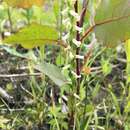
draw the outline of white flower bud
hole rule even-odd
[[[78,40],[74,39],[72,40],[74,44],[78,47],[80,47],[81,43],[81,41],[76,41]]]
[[[79,59],[84,60],[84,56],[80,55],[76,55],[76,59]]]
[[[78,21],[80,20],[80,18],[79,14],[74,11],[75,10],[71,10],[69,11],[72,16]]]
[[[63,16],[67,14],[69,10],[68,6],[67,8],[62,11],[61,13]]]
[[[75,26],[76,31],[79,31],[79,33],[83,32],[83,28],[79,27],[75,25],[74,28]]]
[[[81,78],[81,75],[78,75],[73,71],[70,72],[75,76],[76,79]]]

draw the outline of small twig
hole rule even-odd
[[[117,60],[123,63],[126,63],[128,61],[125,59],[121,58],[117,58]]]
[[[25,88],[24,88],[22,84],[20,84],[21,89],[31,96],[34,97],[32,93],[30,92]]]
[[[6,99],[9,100],[13,100],[13,97],[8,94],[4,89],[0,87],[0,95],[1,97]]]
[[[85,57],[84,55],[84,62],[81,67],[81,71],[82,70],[84,66],[90,57],[92,53],[92,48],[89,48],[91,49],[87,52],[89,53],[86,53]]]
[[[35,73],[29,74],[26,73],[22,74],[0,74],[0,78],[14,78],[15,76],[15,78],[19,77],[23,77],[36,76],[41,76],[43,74],[41,73]]]
[[[129,17],[130,15],[129,13],[128,15],[120,17],[116,17],[109,19],[99,22],[92,26],[87,29],[87,30],[81,38],[80,41],[82,41],[92,32],[94,28],[101,25],[106,24],[117,21],[125,19]]]
[[[96,66],[98,67],[92,67],[91,69],[91,73],[93,73],[96,74],[94,73],[98,74],[102,72],[102,67],[100,66]],[[116,68],[121,65],[117,64],[116,65],[112,65],[112,69]]]
[[[87,0],[84,0],[83,3],[82,11],[80,17],[79,26],[82,27],[83,25],[84,20],[87,9],[87,8],[89,1],[90,0],[85,1]]]
[[[11,113],[12,112],[18,112],[26,110],[23,108],[18,108],[20,109],[16,108],[18,109],[12,109],[10,108]],[[4,108],[0,109],[0,111],[4,111],[5,112],[10,111],[8,109],[2,109]]]
[[[89,59],[91,56],[94,45],[97,40],[94,38],[88,46],[88,50],[89,49],[87,53],[85,54],[84,58],[84,62],[81,66],[81,70],[82,70],[86,63]]]
[[[85,33],[81,38],[80,40],[81,42],[92,32],[95,27],[95,25],[90,27],[89,27]]]

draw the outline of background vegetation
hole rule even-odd
[[[130,22],[130,12],[129,7],[130,0],[48,0],[4,0],[0,2],[0,85],[0,129],[3,130],[83,130],[130,130],[130,91],[129,93],[130,72],[129,65],[130,67],[129,42],[130,32],[129,28]]]

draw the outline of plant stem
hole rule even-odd
[[[27,23],[29,26],[31,24],[31,20],[29,14],[30,16],[30,9],[26,9],[26,13]]]
[[[10,31],[12,34],[13,30],[13,23],[11,17],[10,7],[9,6],[7,10],[8,16],[8,17],[10,25]]]
[[[69,116],[69,122],[68,126],[69,130],[73,130],[74,126],[74,111],[71,111],[70,115]]]
[[[68,126],[69,130],[73,130],[74,128],[74,118],[75,112],[74,114],[74,110],[73,108],[70,112],[69,117],[69,121]],[[76,59],[76,73],[79,77],[80,73],[80,61],[77,57]],[[77,94],[79,94],[80,84],[80,78],[77,78],[77,87],[76,85],[77,89]],[[74,6],[75,12],[78,13],[78,0],[76,0]],[[78,30],[76,33],[76,40],[79,41],[80,41],[80,35]],[[78,46],[76,49],[76,55],[79,55],[80,49]],[[79,28],[79,21],[77,21],[76,24]],[[73,95],[72,98],[74,98]]]
[[[77,57],[76,59],[76,74],[78,75],[77,82],[77,93],[79,96],[80,86],[80,76],[79,78],[80,74],[80,61]],[[74,6],[76,14],[77,12],[78,14],[78,0],[76,0]],[[80,41],[80,34],[78,30],[77,29],[76,36],[76,40],[79,41]],[[76,55],[79,55],[80,53],[80,47],[77,47],[76,51]],[[79,28],[79,21],[77,21],[76,24]]]
[[[80,59],[78,58],[76,58],[76,73],[78,77],[77,76],[76,90],[77,88],[76,92],[78,96],[80,93],[80,83],[81,77],[80,79],[81,72],[80,70],[81,66]],[[83,26],[84,18],[84,17],[86,13],[87,5],[89,0],[87,1],[88,0],[83,0],[83,6],[82,11],[80,16],[80,20],[76,22],[76,26],[80,28],[81,27]],[[74,109],[72,109],[70,114],[69,117],[69,130],[73,130],[74,128],[74,120],[75,122],[74,117],[75,113]],[[80,38],[80,33],[78,29],[76,32],[76,40],[78,41],[82,40]],[[75,11],[78,15],[78,0],[76,0],[74,6]],[[76,55],[80,55],[80,47],[77,47],[76,50]],[[73,95],[72,98],[74,98]]]
[[[87,7],[89,0],[83,0],[83,4],[82,11],[80,16],[80,20],[76,22],[76,25],[81,28],[82,26],[83,28],[84,18],[86,13]],[[77,95],[81,94],[80,93],[80,79],[81,81],[80,75],[81,74],[80,70],[81,72],[80,67],[81,69],[80,65],[81,67],[80,63],[80,59],[77,58],[76,61],[76,74],[78,75],[77,82]],[[76,0],[74,6],[76,14],[77,12],[78,14],[78,0]],[[76,40],[78,41],[82,40],[80,38],[80,33],[77,29],[76,36]],[[77,47],[76,51],[76,55],[80,55],[80,47]]]
[[[62,40],[62,31],[63,33],[62,26],[63,17],[62,13],[60,13],[59,20],[57,21],[60,21],[59,25],[60,35],[60,40]],[[62,12],[63,8],[63,2],[65,1],[61,0],[59,1],[60,3],[60,12]]]

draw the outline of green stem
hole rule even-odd
[[[29,21],[31,20],[30,17],[30,9],[26,9],[26,16],[28,24],[29,26],[31,22]]]
[[[10,7],[8,7],[7,12],[10,25],[10,32],[13,32],[13,23],[11,18],[11,14]]]

